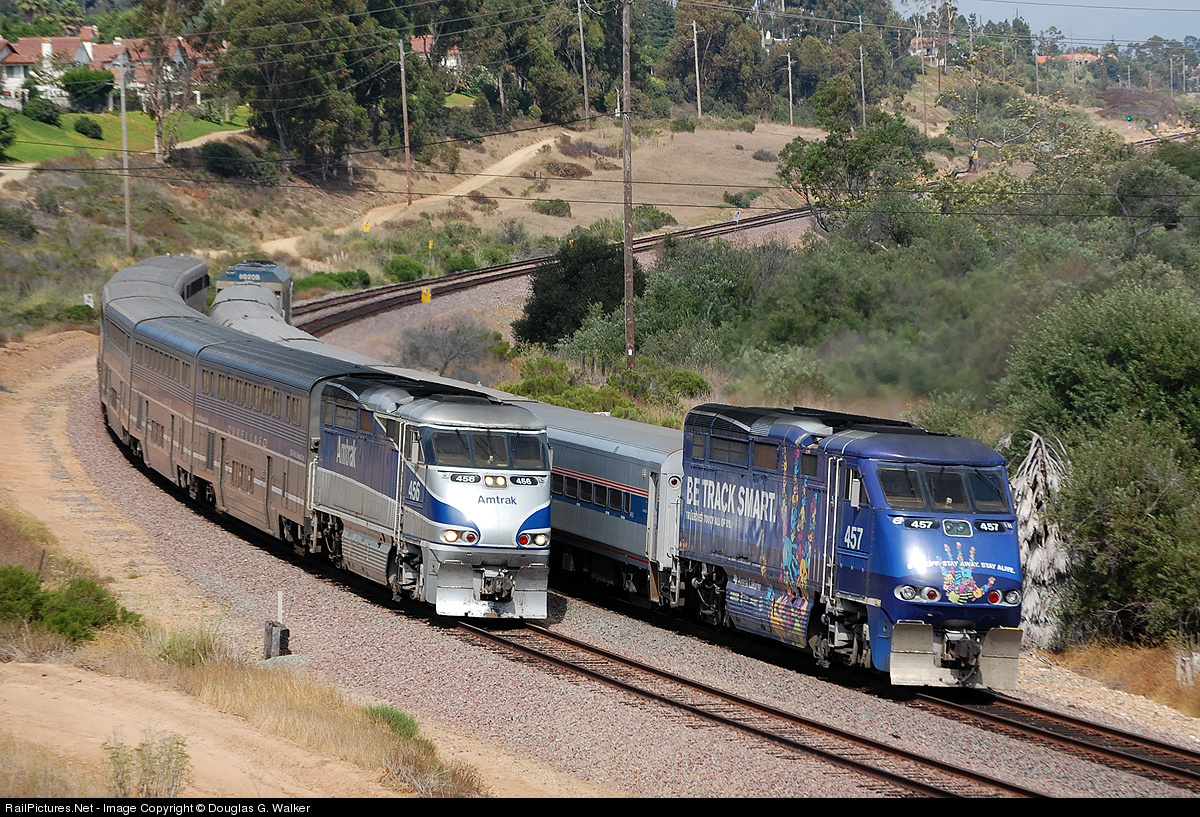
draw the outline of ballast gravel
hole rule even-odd
[[[264,621],[275,619],[280,591],[293,652],[325,678],[367,700],[386,701],[403,710],[592,783],[611,787],[612,794],[657,797],[850,797],[895,796],[895,790],[815,758],[790,754],[752,737],[733,733],[597,684],[516,660],[453,631],[424,612],[397,610],[291,559],[199,514],[125,458],[103,425],[93,386],[77,393],[71,412],[70,443],[87,473],[113,504],[155,538],[161,558],[215,604],[228,610],[224,625],[250,653],[261,650]],[[1178,797],[1190,792],[981,728],[883,700],[571,599],[553,601],[549,626],[569,636],[650,661],[663,668],[947,762],[986,771],[1032,789],[1059,796],[1106,797]],[[1083,708],[1041,687],[1027,693],[1078,712]],[[1125,729],[1139,728],[1119,711],[1098,716]],[[1155,731],[1155,735],[1183,744],[1185,735]]]

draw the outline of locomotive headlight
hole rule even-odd
[[[457,541],[459,537],[459,532],[454,530],[447,530],[442,533],[442,540],[448,543],[453,543]]]
[[[1006,604],[1015,606],[1021,602],[1021,594],[1019,590],[1012,589],[1005,592],[1004,597],[1004,601]]]
[[[548,543],[549,539],[547,535],[543,533],[544,534],[536,534],[533,540],[536,545],[540,546],[544,546]]]
[[[908,585],[898,587],[897,594],[902,600],[911,601],[915,599],[917,594],[916,588]]]
[[[508,484],[504,476],[498,476],[488,475],[484,477],[484,484],[488,487],[494,487],[501,488]]]

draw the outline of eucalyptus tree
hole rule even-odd
[[[230,45],[216,59],[223,83],[240,94],[252,110],[252,122],[269,132],[279,145],[284,173],[290,173],[297,155],[316,162],[323,175],[327,175],[354,142],[366,135],[367,119],[354,94],[357,80],[354,69],[377,57],[385,45],[369,36],[375,25],[360,0],[231,0],[217,12],[216,26]]]
[[[190,33],[205,5],[205,0],[142,0],[136,13],[135,24],[142,34],[140,52],[135,55],[142,68],[141,75],[144,91],[141,95],[143,109],[155,122],[155,159],[161,163],[166,161],[173,145],[179,120],[175,119],[175,127],[168,127],[167,122],[172,114],[187,107],[191,102],[192,76],[197,58],[182,36]]]

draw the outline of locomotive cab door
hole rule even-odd
[[[402,466],[399,470],[397,487],[398,505],[398,515],[397,533],[402,532],[404,527],[403,508],[412,508],[423,509],[426,503],[423,485],[427,483],[427,466],[422,446],[419,426],[406,424],[403,428],[401,451]]]
[[[831,524],[829,540],[825,547],[833,546],[835,556],[831,569],[826,569],[834,591],[838,596],[865,600],[868,590],[871,535],[871,514],[861,472],[840,458],[831,458],[829,499]]]

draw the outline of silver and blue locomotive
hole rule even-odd
[[[110,428],[146,465],[222,511],[284,540],[301,552],[323,555],[336,565],[390,587],[395,597],[427,602],[444,615],[545,618],[549,550],[549,462],[544,423],[525,410],[465,388],[408,377],[274,343],[216,323],[203,315],[208,283],[206,263],[193,258],[165,257],[146,260],[116,274],[103,291],[98,369],[102,409]]]

